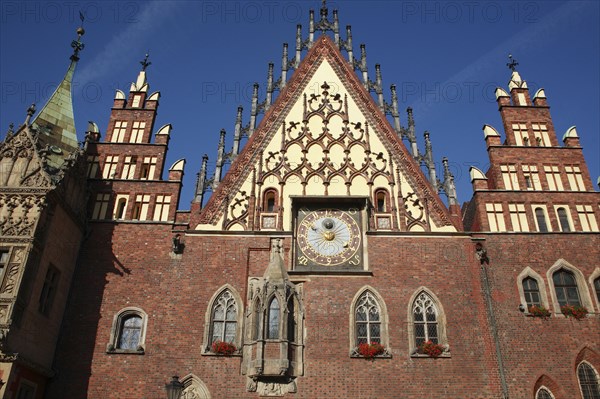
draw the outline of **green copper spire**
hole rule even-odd
[[[31,124],[38,132],[38,139],[40,144],[44,147],[49,145],[49,150],[48,165],[57,168],[61,166],[65,158],[72,152],[78,149],[78,142],[76,134],[73,109],[72,92],[72,80],[76,64],[79,59],[79,52],[85,47],[80,38],[85,34],[83,27],[77,29],[78,38],[71,43],[71,45],[74,51],[70,58],[71,62],[65,76],[52,95]]]

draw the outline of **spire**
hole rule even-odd
[[[437,193],[437,179],[436,174],[435,165],[430,137],[429,131],[425,131],[424,134],[425,144],[425,148],[424,161],[427,168],[429,172],[429,179],[436,193]]]
[[[85,32],[83,27],[79,27],[76,32],[78,37],[72,41],[71,46],[73,49],[73,53],[70,57],[71,62],[67,71],[63,79],[47,102],[32,122],[32,127],[38,131],[38,138],[42,146],[50,146],[51,151],[48,157],[48,165],[52,167],[57,168],[61,166],[65,158],[79,147],[76,132],[74,119],[72,95],[72,81],[76,65],[79,60],[79,53],[83,50],[84,46],[81,39]],[[83,14],[80,13],[82,24],[84,19]]]
[[[194,202],[200,203],[200,207],[202,207],[202,204],[206,187],[207,167],[208,159],[208,155],[204,154],[202,158],[201,170],[198,174],[196,185],[195,196]]]
[[[449,166],[448,158],[444,157],[442,160],[444,172],[444,176],[443,187],[448,199],[448,205],[458,205],[456,190],[454,181],[454,177],[450,171]]]

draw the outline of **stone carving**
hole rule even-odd
[[[204,397],[200,392],[196,386],[192,385],[186,388],[185,388],[181,395],[181,399],[204,399]]]
[[[20,269],[20,264],[11,264],[6,274],[4,286],[1,292],[3,294],[12,294],[15,288]]]
[[[44,197],[35,195],[19,194],[14,194],[10,195],[4,194],[0,194],[0,234],[10,236],[20,236],[33,234],[33,229],[38,218],[41,209],[44,204]]]
[[[269,397],[278,396],[284,396],[283,384],[276,382],[266,382],[258,381],[258,392],[260,396],[265,396]]]

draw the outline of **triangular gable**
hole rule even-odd
[[[384,158],[385,172],[380,173],[383,179],[402,181],[405,185],[404,193],[401,187],[397,187],[398,202],[404,205],[408,214],[422,219],[421,224],[429,223],[432,227],[443,228],[447,231],[454,231],[447,209],[397,135],[345,59],[328,36],[323,35],[315,43],[263,119],[257,129],[231,167],[196,220],[201,228],[222,224],[218,228],[228,229],[233,219],[240,219],[240,224],[237,229],[250,229],[253,223],[246,224],[241,218],[253,218],[251,209],[260,198],[264,183],[256,186],[256,179],[265,174],[263,163],[269,154],[276,159],[273,142],[278,140],[277,135],[284,135],[301,122],[306,126],[306,121],[301,120],[307,115],[307,104],[328,95],[327,91],[332,91],[329,101],[346,102],[345,107],[350,103],[354,116],[353,121],[348,125],[349,109],[339,111],[341,119],[345,119],[343,129],[365,132],[386,151],[375,154],[367,147],[364,154],[374,160]],[[334,99],[334,91],[328,89],[325,78],[317,85],[316,76],[323,75],[325,68],[335,75],[329,75],[343,86],[339,93],[344,95]],[[298,107],[305,107],[304,115],[298,116]],[[294,112],[296,122],[289,122],[290,112]],[[340,179],[346,179],[351,170],[345,170]],[[332,171],[321,170],[324,179]],[[314,192],[302,192],[297,195],[316,195]],[[426,216],[416,215],[425,208]],[[237,216],[227,215],[234,212],[238,204]],[[282,149],[282,155],[285,159],[288,154]],[[322,195],[333,195],[325,191]],[[354,133],[348,132],[350,138]],[[404,195],[403,202],[399,199]]]

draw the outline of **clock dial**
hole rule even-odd
[[[361,241],[360,229],[357,220],[359,212],[352,210],[347,211],[336,209],[326,209],[312,210],[301,209],[298,218],[297,242],[299,251],[298,264],[305,266],[312,264],[323,266],[335,266],[346,264],[353,266],[358,266],[360,262],[360,255],[358,251]]]

